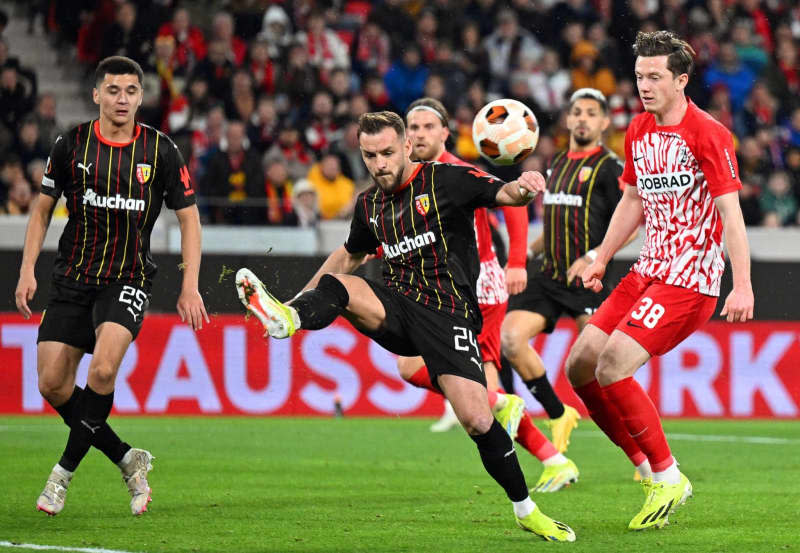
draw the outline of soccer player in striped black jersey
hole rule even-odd
[[[37,502],[37,509],[54,516],[63,509],[67,488],[81,460],[93,445],[119,466],[131,497],[130,507],[134,516],[145,512],[151,496],[147,476],[153,456],[148,452],[123,443],[106,421],[113,405],[115,379],[124,354],[141,329],[156,270],[149,248],[151,231],[163,204],[176,212],[182,236],[183,280],[177,307],[180,317],[197,331],[208,318],[197,286],[201,255],[201,229],[189,172],[175,144],[161,132],[135,121],[135,114],[142,100],[142,69],[130,58],[115,56],[99,62],[93,98],[99,109],[99,118],[76,127],[56,139],[48,159],[40,195],[28,223],[16,297],[17,308],[27,319],[32,315],[28,304],[38,288],[33,272],[56,202],[63,193],[70,216],[59,242],[48,304],[40,322],[37,350],[37,368],[40,392],[71,428],[63,455],[54,467]],[[74,385],[77,366],[85,353],[93,354],[85,388]]]
[[[647,461],[653,476],[642,481],[647,495],[642,509],[629,521],[629,529],[636,530],[665,525],[670,514],[692,494],[692,484],[679,468],[667,442],[656,407],[633,376],[650,357],[667,353],[706,322],[715,310],[724,266],[723,235],[729,252],[733,273],[733,288],[720,312],[730,322],[745,321],[753,317],[754,299],[750,277],[749,248],[737,191],[741,188],[731,132],[684,95],[692,68],[694,50],[670,31],[639,32],[634,47],[636,81],[645,112],[632,119],[625,136],[625,165],[621,178],[625,190],[597,252],[597,258],[582,273],[583,286],[599,292],[607,263],[635,228],[645,221],[645,242],[637,262],[591,318],[571,350],[567,362],[567,374],[577,394],[582,398],[594,420],[617,445]]]
[[[476,340],[483,322],[475,291],[480,266],[474,228],[474,209],[504,205],[524,205],[545,186],[544,177],[536,172],[525,172],[516,181],[505,183],[475,168],[439,163],[412,163],[409,158],[411,148],[402,118],[388,111],[361,115],[358,136],[363,159],[375,185],[358,195],[348,240],[332,253],[300,294],[287,305],[274,298],[252,272],[242,268],[237,274],[237,287],[241,301],[261,320],[270,336],[284,339],[300,328],[311,330],[327,327],[341,314],[360,331],[388,350],[403,356],[422,355],[432,380],[450,402],[463,427],[476,444],[485,469],[500,484],[513,504],[516,521],[522,528],[551,541],[572,541],[576,538],[571,528],[544,515],[531,499],[509,434],[495,419],[489,407],[482,357]],[[351,275],[368,255],[382,247],[382,283]]]
[[[476,238],[481,267],[476,288],[476,296],[483,319],[483,326],[477,339],[482,354],[490,406],[501,424],[509,430],[512,437],[545,465],[545,470],[532,489],[541,492],[555,492],[577,481],[578,470],[574,463],[563,456],[535,425],[521,397],[503,393],[498,381],[498,370],[501,364],[500,330],[506,311],[509,295],[523,292],[527,283],[526,256],[528,221],[526,209],[522,207],[504,206],[503,211],[509,236],[509,260],[505,270],[500,266],[493,247],[486,208],[476,209],[474,214]],[[411,104],[406,115],[408,135],[412,145],[412,158],[421,161],[435,161],[473,167],[446,150],[445,145],[449,135],[448,114],[441,102],[432,98],[421,98]],[[422,357],[398,357],[398,369],[403,378],[416,386],[439,392],[433,385]]]
[[[563,313],[575,319],[579,332],[605,297],[582,287],[579,275],[596,253],[594,249],[601,241],[620,196],[618,178],[622,171],[621,161],[602,143],[602,135],[610,123],[606,98],[598,89],[584,88],[574,92],[570,99],[566,119],[567,127],[570,132],[569,147],[554,156],[547,171],[547,186],[543,200],[544,211],[543,232],[529,247],[534,255],[542,254],[541,269],[532,273],[527,288],[523,293],[511,297],[501,332],[503,352],[533,395],[543,406],[548,416],[554,444],[559,451],[566,452],[570,435],[580,416],[573,407],[563,404],[551,386],[541,358],[531,346],[529,341],[541,333],[551,333]]]

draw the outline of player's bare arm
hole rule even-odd
[[[581,276],[584,286],[598,292],[603,289],[602,279],[609,261],[626,242],[634,231],[639,227],[643,219],[643,207],[636,187],[627,186],[615,210],[602,243],[597,249],[597,258],[583,272]]]
[[[546,182],[544,177],[539,171],[527,171],[522,173],[518,179],[507,183],[497,191],[496,202],[498,206],[521,206],[526,205],[539,193],[543,192],[546,187]]]
[[[316,287],[321,277],[325,274],[349,274],[353,272],[365,262],[366,252],[360,252],[355,254],[349,253],[344,246],[340,246],[329,255],[320,268],[306,285],[302,288],[301,292]]]
[[[754,304],[754,297],[750,275],[750,260],[749,247],[744,223],[737,192],[730,192],[713,199],[722,219],[724,237],[733,270],[733,289],[726,299],[721,315],[727,318],[727,322],[744,322],[753,318]]]
[[[193,205],[175,211],[179,222],[181,235],[181,248],[183,263],[183,277],[181,293],[177,303],[177,310],[183,322],[188,322],[194,330],[202,329],[203,320],[210,323],[199,289],[198,281],[201,258],[201,228],[197,206]]]
[[[597,250],[593,249],[575,260],[570,266],[567,273],[567,283],[570,284],[574,278],[579,277],[583,272],[597,257]],[[639,228],[637,227],[620,247],[622,249],[636,239],[639,233]]]
[[[45,194],[40,194],[33,205],[26,231],[19,281],[15,293],[15,300],[18,311],[28,320],[31,316],[31,311],[27,303],[33,299],[37,287],[34,271],[35,265],[41,251],[43,242],[49,225],[56,200]]]

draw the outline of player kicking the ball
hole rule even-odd
[[[733,268],[733,288],[721,312],[729,322],[745,321],[753,317],[754,300],[750,277],[749,249],[737,192],[741,188],[731,133],[683,94],[693,65],[693,48],[668,31],[638,33],[633,51],[637,55],[635,74],[640,96],[646,111],[632,120],[625,137],[626,161],[621,179],[626,187],[595,259],[582,273],[583,285],[599,292],[607,263],[644,217],[646,228],[645,243],[636,264],[598,309],[570,351],[567,362],[568,377],[598,426],[632,458],[648,464],[653,476],[641,480],[647,495],[643,508],[629,521],[630,530],[666,525],[669,514],[693,495],[691,482],[679,470],[666,439],[654,403],[632,376],[649,358],[670,351],[710,318],[716,306],[724,267],[722,240],[723,232]]]
[[[535,172],[523,173],[518,180],[505,184],[490,175],[469,168],[446,164],[410,162],[411,143],[407,140],[403,120],[391,111],[363,114],[359,120],[358,136],[363,159],[375,185],[358,196],[348,240],[332,253],[300,294],[288,306],[273,298],[251,271],[242,268],[237,275],[237,286],[242,303],[263,322],[269,335],[275,338],[288,338],[299,328],[311,330],[327,327],[341,314],[360,331],[388,350],[403,356],[422,355],[432,380],[451,403],[459,421],[476,444],[486,471],[498,482],[512,502],[517,525],[550,541],[575,541],[575,534],[567,525],[546,517],[531,499],[511,439],[492,414],[488,402],[485,376],[476,339],[483,322],[474,291],[480,267],[474,231],[473,213],[476,208],[503,205],[524,205],[545,186],[543,175]],[[351,275],[367,254],[374,254],[379,246],[383,249],[383,283]]]
[[[565,457],[534,424],[529,413],[525,411],[524,400],[516,395],[504,394],[498,383],[498,368],[500,364],[500,329],[507,307],[509,294],[521,293],[525,288],[527,279],[526,254],[528,220],[525,208],[506,206],[502,208],[509,234],[509,261],[505,270],[500,266],[492,244],[487,208],[475,209],[475,232],[481,267],[476,288],[477,302],[483,318],[483,326],[477,340],[482,355],[490,405],[497,419],[517,442],[543,463],[545,470],[531,490],[541,492],[555,492],[577,481],[579,473],[575,463]],[[444,149],[449,132],[447,111],[440,101],[430,98],[421,98],[410,105],[406,115],[408,134],[412,148],[412,158],[421,161],[436,161],[475,168]],[[415,385],[439,393],[438,389],[432,386],[427,367],[422,357],[398,357],[398,369],[404,379]]]

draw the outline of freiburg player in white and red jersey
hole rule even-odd
[[[532,490],[544,492],[554,492],[577,481],[579,473],[574,463],[563,455],[534,424],[529,413],[524,410],[524,400],[515,395],[505,394],[499,385],[497,373],[501,354],[500,329],[506,313],[509,295],[522,292],[527,285],[526,256],[528,221],[526,208],[506,206],[502,209],[509,235],[509,258],[505,270],[500,265],[492,243],[488,211],[485,207],[474,211],[475,230],[480,261],[480,273],[476,290],[479,307],[483,316],[483,327],[477,339],[482,355],[487,384],[490,406],[500,422],[520,444],[545,465],[546,469]],[[406,115],[407,131],[412,147],[412,158],[422,161],[436,161],[464,166],[475,167],[445,150],[449,130],[447,109],[437,100],[432,98],[421,98],[411,104]],[[422,357],[398,357],[398,370],[403,378],[414,385],[439,393],[432,385]]]
[[[598,426],[639,465],[650,467],[652,476],[642,480],[647,496],[643,508],[630,520],[629,529],[638,530],[666,524],[668,516],[692,494],[692,484],[680,471],[668,445],[655,405],[633,376],[648,359],[668,352],[706,322],[715,311],[724,267],[723,234],[733,270],[733,288],[720,312],[730,322],[743,322],[753,317],[754,300],[750,276],[749,248],[737,193],[741,186],[731,133],[684,95],[695,53],[687,43],[668,31],[638,33],[634,47],[636,84],[646,112],[635,117],[627,129],[625,144],[626,161],[621,180],[626,186],[594,262],[581,274],[585,286],[599,292],[607,263],[641,221],[645,222],[645,243],[636,264],[596,312],[571,349],[567,362],[568,377]]]

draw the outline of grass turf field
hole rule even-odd
[[[564,491],[533,496],[544,512],[571,525],[578,535],[575,544],[550,544],[516,528],[505,494],[483,470],[473,443],[458,429],[441,435],[428,432],[429,419],[148,418],[112,417],[111,421],[124,440],[152,451],[156,458],[150,480],[154,496],[148,513],[137,519],[130,514],[127,494],[117,468],[92,449],[72,480],[64,511],[53,519],[35,511],[35,501],[66,440],[67,430],[56,417],[0,417],[0,551],[22,551],[1,543],[8,542],[80,548],[103,548],[136,552],[491,552],[506,553],[562,548],[577,552],[756,552],[779,551],[800,552],[800,422],[752,421],[666,421],[665,426],[675,453],[695,487],[695,496],[673,516],[666,529],[632,533],[625,528],[645,498],[626,458],[589,422],[581,421],[568,453],[581,469],[581,482]],[[525,451],[518,452],[530,486],[539,476],[541,465]]]

